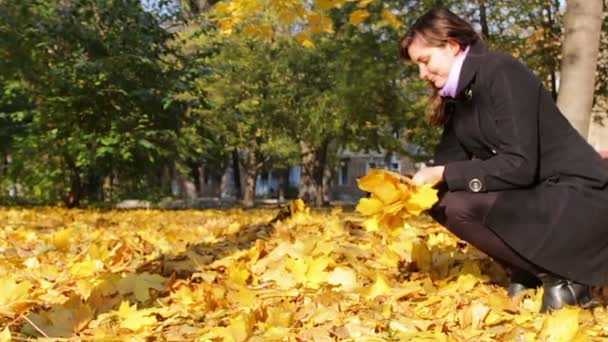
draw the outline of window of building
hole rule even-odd
[[[348,182],[348,164],[346,161],[342,161],[341,160],[340,165],[338,172],[338,185],[342,186],[346,186],[349,185]]]

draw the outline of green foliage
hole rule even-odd
[[[11,25],[3,25],[2,35],[11,37],[0,48],[6,54],[11,54],[13,46],[19,46],[18,53],[20,60],[11,59],[7,62],[13,71],[9,75],[20,82],[29,100],[35,107],[25,135],[14,137],[14,171],[33,192],[50,200],[65,196],[77,201],[88,187],[93,189],[87,193],[94,199],[99,199],[102,179],[111,175],[118,177],[146,174],[140,170],[152,167],[175,151],[175,135],[180,113],[171,107],[163,108],[163,100],[171,83],[171,70],[165,59],[170,52],[166,44],[171,36],[152,15],[143,11],[139,1],[86,0],[66,3],[52,2],[41,4],[35,1],[9,1],[0,2],[0,13],[17,13],[14,17],[2,16],[3,22],[11,21]]]
[[[438,130],[424,123],[427,85],[417,80],[415,68],[398,60],[397,41],[414,19],[433,6],[444,5],[467,18],[482,32],[491,48],[516,54],[536,71],[554,92],[560,58],[561,14],[558,1],[515,2],[504,0],[464,1],[377,1],[337,2],[311,17],[291,20],[288,12],[269,14],[260,9],[251,19],[243,12],[230,25],[233,34],[225,35],[226,26],[217,27],[205,10],[217,2],[181,1],[183,21],[173,15],[168,0],[152,1],[146,5],[165,9],[155,13],[145,12],[139,0],[86,0],[76,1],[0,0],[0,159],[0,192],[16,191],[38,201],[76,205],[80,201],[116,200],[131,196],[159,198],[170,193],[170,182],[177,174],[195,177],[201,165],[215,178],[221,175],[237,152],[242,164],[255,173],[263,169],[282,169],[304,163],[317,163],[316,167],[332,169],[340,150],[412,153],[407,144],[415,146],[414,159],[427,160],[437,139]],[[597,93],[606,93],[605,63],[600,63]],[[351,16],[357,9],[365,12],[362,21],[355,25]],[[238,28],[241,18],[259,31]],[[254,6],[257,2],[242,0],[234,6]],[[387,25],[386,11],[397,17]],[[274,12],[282,7],[273,2]],[[304,10],[299,4],[293,10]]]

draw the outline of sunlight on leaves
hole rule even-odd
[[[371,198],[362,198],[356,206],[356,210],[363,215],[370,217],[364,225],[368,231],[375,231],[380,227],[384,227],[387,229],[396,229],[401,226],[403,222],[411,216],[418,216],[424,211],[433,206],[437,200],[437,190],[428,185],[417,186],[413,185],[409,179],[396,173],[380,169],[372,169],[367,175],[357,180],[360,189],[371,194]]]
[[[127,302],[122,302],[117,312],[118,317],[120,320],[120,327],[133,331],[138,331],[146,328],[156,323],[156,318],[152,316],[152,311],[148,310],[138,310],[136,305],[131,305]]]
[[[317,341],[338,340],[394,341],[599,341],[608,338],[608,314],[603,307],[587,310],[567,307],[549,314],[539,314],[543,289],[530,289],[511,299],[502,286],[507,278],[501,266],[445,230],[423,212],[434,203],[435,189],[411,186],[407,180],[388,171],[372,171],[358,183],[370,192],[370,197],[362,199],[354,213],[350,208],[314,209],[297,199],[280,208],[248,210],[122,211],[70,211],[62,209],[0,209],[0,217],[7,227],[2,231],[15,247],[0,260],[4,275],[0,277],[0,318],[4,324],[0,341],[36,339],[48,335],[49,339],[84,340],[266,341],[271,340]],[[41,232],[35,228],[38,217],[48,217],[54,226]],[[46,241],[45,248],[37,250],[41,240]]]
[[[577,333],[579,329],[579,316],[580,308],[564,308],[557,311],[548,316],[544,322],[543,328],[540,334],[541,339],[551,341],[562,342],[571,341]]]

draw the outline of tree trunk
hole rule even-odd
[[[245,169],[246,174],[245,181],[245,186],[243,194],[242,203],[243,207],[250,208],[254,206],[255,194],[256,182],[259,169],[259,162],[258,164],[256,153],[248,151],[247,153],[245,164]]]
[[[195,179],[195,181],[198,185],[198,197],[202,197],[206,196],[206,181],[205,183],[206,168],[205,164],[202,164],[198,166],[198,179]]]
[[[175,197],[181,197],[183,193],[182,189],[180,176],[176,168],[175,162],[173,161],[172,161],[169,166],[170,179],[171,195]]]
[[[488,22],[487,23],[486,5],[485,0],[479,0],[480,20],[481,29],[482,35],[485,40],[488,40],[490,37]]]
[[[189,164],[189,165],[191,172],[190,177],[191,175],[191,180],[194,186],[194,196],[196,197],[200,197],[202,192],[201,181],[200,183],[201,175],[201,169],[199,164],[194,162],[193,162]]]
[[[228,165],[224,168],[219,180],[219,198],[228,198],[236,194],[236,198],[240,198],[240,189],[237,190],[235,182],[234,170],[232,166],[232,159],[231,155],[228,155],[227,158],[228,159],[226,165]],[[239,179],[240,182],[240,176]]]
[[[9,163],[10,158],[11,158],[9,154],[4,154],[3,157],[4,157],[2,161],[2,169],[1,174],[3,177],[7,175],[8,173],[9,167],[10,161]]]
[[[602,20],[602,0],[569,0],[564,18],[564,24],[565,34],[562,48],[561,77],[557,105],[576,129],[583,137],[587,138],[593,101],[596,69]]]
[[[234,194],[236,198],[241,198],[242,194],[242,189],[240,173],[239,153],[237,150],[233,150],[231,154],[232,158],[233,175],[234,187]]]
[[[301,173],[300,180],[298,197],[308,203],[315,201],[319,190],[316,185],[315,178],[315,173],[318,166],[316,165],[317,161],[315,157],[315,150],[306,143],[304,142],[300,142],[301,154]]]
[[[330,167],[326,162],[324,169],[323,168],[322,189],[322,205],[326,206],[330,205],[331,199],[331,182],[333,178],[334,173],[332,171],[332,167]]]
[[[319,147],[314,148],[304,142],[300,142],[301,154],[301,166],[302,170],[299,188],[299,197],[306,202],[319,206],[324,205],[323,190],[323,184],[324,170],[326,165],[328,142],[323,142]]]
[[[546,20],[542,20],[545,26],[544,31],[544,42],[552,42],[554,38],[559,35],[558,19],[559,13],[559,1],[555,1],[554,3],[546,3],[544,7],[546,14]],[[558,49],[553,49],[553,45],[545,43],[545,46],[549,45],[548,49],[545,47],[544,57],[548,70],[550,86],[550,90],[553,98],[556,101],[558,93],[557,84],[558,80],[557,59],[556,54],[552,52]]]
[[[279,203],[285,201],[285,197],[288,190],[289,182],[289,168],[283,168],[285,169],[281,169],[277,170],[279,179],[279,184],[277,196],[277,199]]]
[[[86,181],[82,187],[83,193],[83,197],[93,201],[99,201],[103,199],[102,190],[102,176],[91,174],[86,177]]]
[[[171,172],[170,163],[168,162],[163,164],[161,171],[160,180],[162,190],[167,193],[171,193]]]
[[[80,174],[80,170],[73,161],[67,160],[66,163],[68,167],[68,174],[70,186],[69,190],[64,199],[64,204],[69,208],[74,208],[79,206],[82,194],[82,183]]]
[[[102,191],[102,200],[105,201],[112,201],[114,182],[114,175],[113,171],[108,175],[104,176],[103,180]]]

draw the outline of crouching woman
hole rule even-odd
[[[557,309],[565,305],[591,306],[594,302],[590,286],[608,284],[608,171],[600,156],[570,124],[557,107],[539,79],[520,61],[509,55],[488,50],[470,24],[447,9],[432,9],[419,18],[400,42],[400,58],[418,66],[420,78],[430,83],[432,91],[430,123],[443,127],[443,133],[435,152],[434,166],[420,170],[413,177],[414,182],[437,184],[441,190],[440,200],[431,211],[433,217],[456,235],[511,269],[511,282],[508,289],[510,296],[528,287],[543,286],[544,292],[541,311]]]

